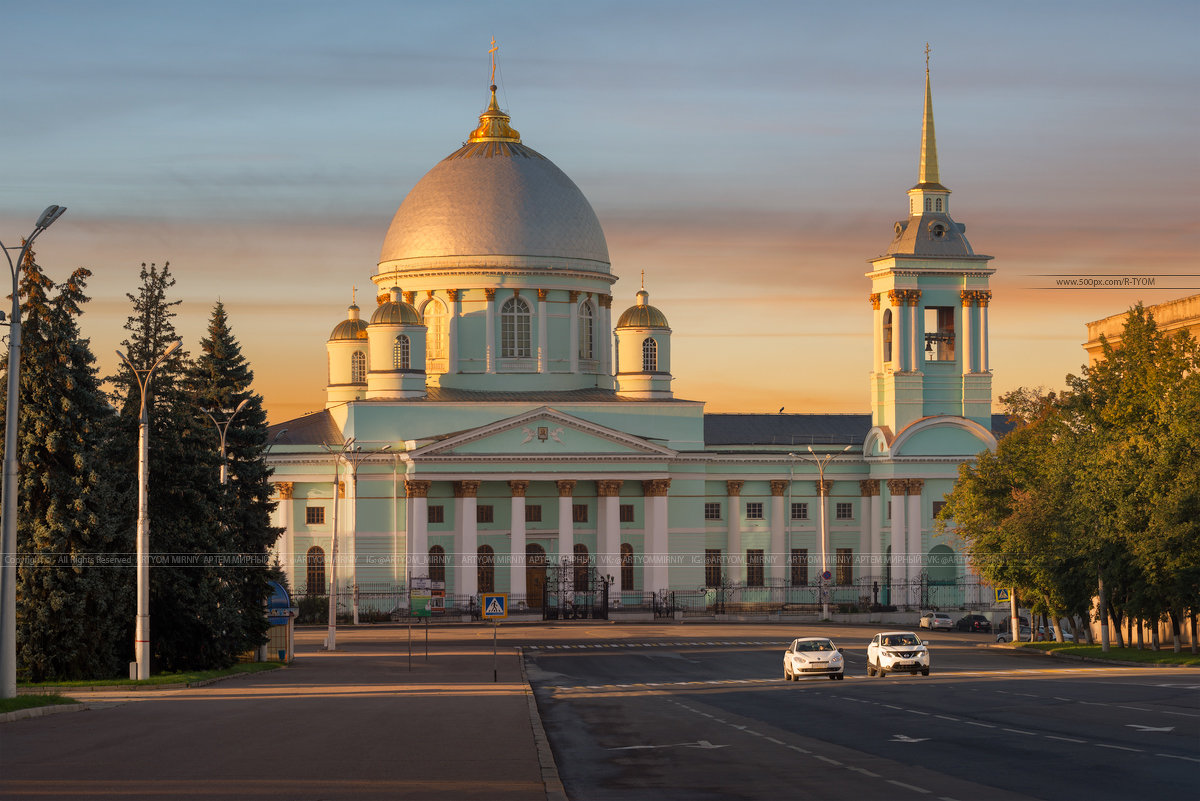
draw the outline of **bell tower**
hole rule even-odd
[[[909,190],[909,218],[895,223],[893,239],[885,254],[869,261],[874,342],[870,385],[873,426],[888,428],[893,436],[918,419],[936,415],[962,416],[991,429],[991,376],[988,352],[989,277],[996,271],[989,266],[990,256],[976,254],[965,236],[965,226],[950,218],[950,190],[940,183],[934,126],[927,45],[925,97],[918,183]]]

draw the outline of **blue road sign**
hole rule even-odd
[[[1007,588],[996,588],[995,593],[996,603],[1009,602],[1011,599],[1011,589]]]
[[[486,619],[507,618],[507,607],[508,595],[505,593],[485,593],[481,595],[482,609],[482,617]]]

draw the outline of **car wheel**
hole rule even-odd
[[[872,664],[868,662],[867,669],[867,676],[872,678],[875,674],[875,669]]]
[[[835,678],[835,679],[840,681],[844,679],[844,673],[840,673],[833,677]]]
[[[886,676],[886,672],[881,666],[877,668],[877,676],[881,677],[881,678]]]
[[[839,677],[835,674],[829,674],[829,679],[831,680],[835,680]]]
[[[792,681],[792,675],[786,666],[784,669],[784,675],[783,677],[785,681]]]
[[[921,673],[923,676],[927,676],[931,673],[930,672],[929,668],[926,668],[922,669]]]

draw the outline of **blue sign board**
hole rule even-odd
[[[507,607],[508,595],[505,593],[484,593],[481,598],[482,604],[482,617],[486,619],[507,618]]]
[[[285,588],[276,581],[269,582],[272,592],[267,604],[268,622],[272,625],[282,625],[287,623],[289,619],[295,616],[295,611],[292,607],[289,596]]]

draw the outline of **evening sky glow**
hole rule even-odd
[[[517,2],[513,3],[259,2],[43,2],[6,8],[1,91],[6,115],[0,131],[0,239],[13,246],[51,202],[70,209],[37,243],[38,261],[55,280],[84,265],[94,272],[82,325],[105,374],[113,372],[141,262],[171,262],[182,304],[175,325],[194,354],[215,300],[223,300],[274,423],[324,406],[325,341],[357,287],[368,315],[380,245],[397,206],[423,174],[467,139],[487,101],[490,38],[498,40],[500,100],[526,144],[548,157],[579,185],[605,228],[614,274],[614,316],[633,303],[641,269],[652,300],[672,323],[675,397],[707,401],[707,411],[866,412],[871,320],[866,260],[882,253],[907,210],[906,190],[916,182],[927,40],[932,46],[931,68],[941,180],[976,252],[992,255],[991,357],[996,395],[1018,386],[1058,386],[1084,362],[1085,323],[1129,308],[1200,293],[1198,190],[1200,186],[1200,62],[1192,40],[1200,22],[1197,3],[1022,2],[928,7],[894,3]],[[1052,289],[1058,273],[1154,278],[1155,288]]]

